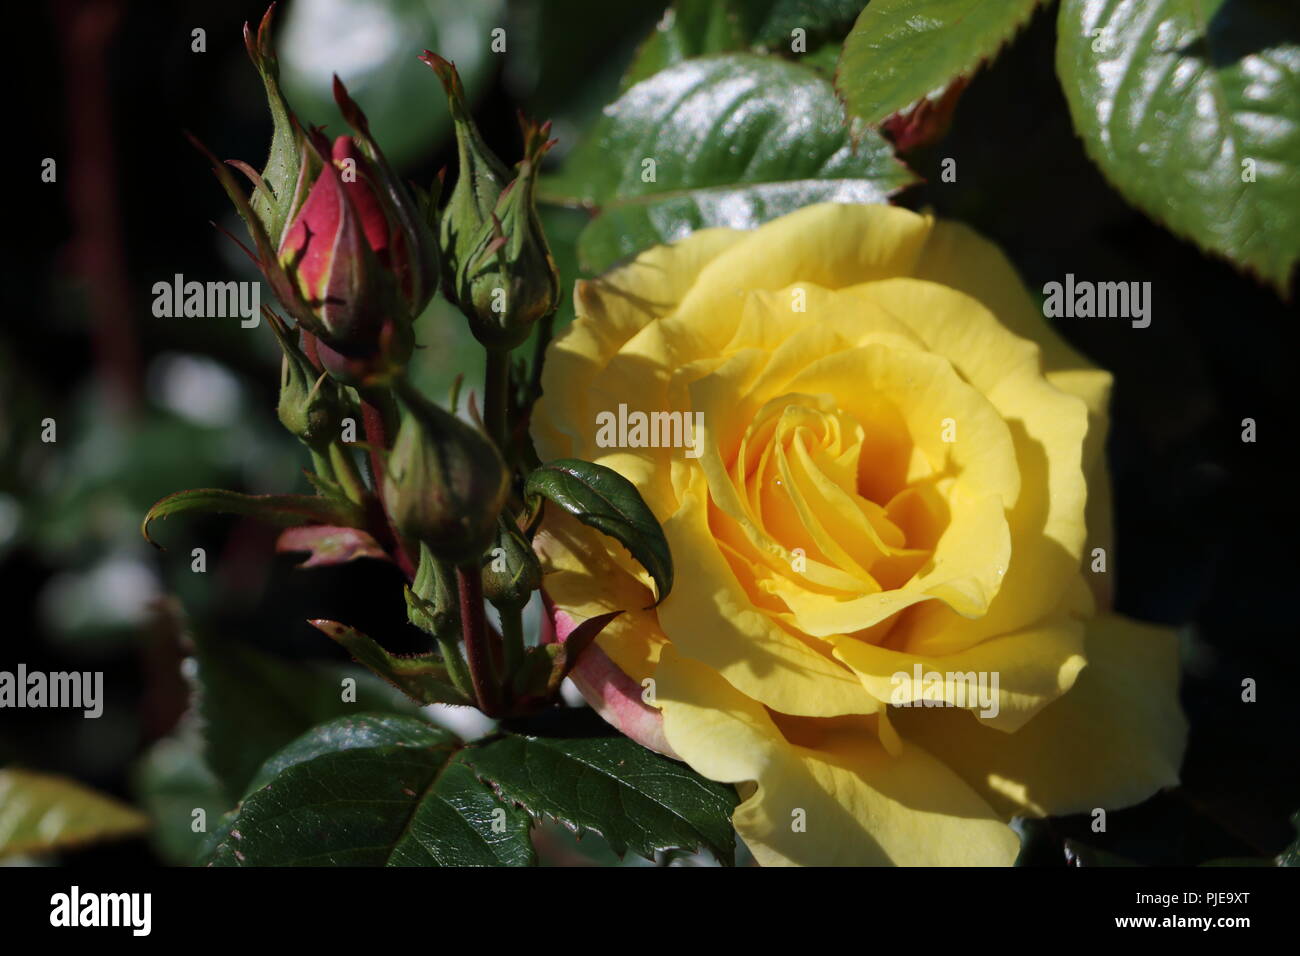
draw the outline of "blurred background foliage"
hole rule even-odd
[[[77,861],[110,865],[190,862],[202,838],[188,827],[195,806],[215,820],[233,803],[211,765],[250,776],[265,755],[330,713],[322,688],[352,664],[304,620],[323,616],[410,641],[396,569],[370,561],[297,573],[293,556],[274,554],[274,533],[230,518],[180,519],[160,525],[161,555],[139,537],[139,518],[157,498],[184,487],[219,486],[255,493],[283,491],[305,462],[275,417],[279,357],[272,337],[229,320],[154,318],[151,287],[158,280],[254,278],[253,266],[209,222],[234,230],[234,212],[181,131],[188,128],[218,154],[262,164],[270,131],[260,84],[243,51],[241,24],[261,18],[263,2],[60,0],[19,14],[29,62],[46,64],[36,97],[12,97],[22,132],[12,179],[32,208],[2,261],[5,322],[0,327],[0,572],[8,636],[0,650],[0,669],[104,670],[107,703],[98,721],[57,710],[5,711],[0,722],[0,762],[68,776],[144,809],[156,821],[150,835],[78,852]],[[973,80],[944,139],[906,158],[921,180],[895,201],[966,221],[1004,247],[1033,289],[1064,275],[1153,282],[1155,321],[1140,333],[1117,321],[1060,320],[1060,332],[1117,379],[1110,440],[1118,535],[1112,570],[1120,612],[1181,628],[1185,669],[1183,700],[1193,728],[1181,788],[1111,817],[1107,834],[1092,834],[1085,819],[1054,820],[1034,827],[1026,861],[1063,865],[1062,844],[1147,864],[1272,857],[1295,838],[1288,820],[1300,803],[1299,720],[1288,682],[1300,662],[1289,590],[1300,575],[1293,482],[1297,311],[1273,291],[1174,237],[1122,201],[1083,154],[1053,70],[1053,18],[1039,13],[1019,40]],[[300,115],[341,130],[327,87],[336,70],[369,114],[380,141],[408,177],[425,184],[455,158],[443,96],[415,55],[428,46],[458,63],[489,145],[512,161],[520,151],[515,109],[554,120],[556,166],[645,64],[690,56],[659,23],[663,0],[363,0],[290,0],[280,12],[279,45],[287,94]],[[427,394],[444,395],[462,370],[472,388],[482,372],[461,316],[438,297],[417,326],[416,378]],[[580,275],[576,241],[589,216],[581,209],[546,206],[545,225],[567,289]],[[544,860],[555,864],[613,862],[598,840],[546,826],[537,838]],[[849,3],[815,40],[834,50],[860,6]],[[216,713],[226,727],[202,758],[199,718]],[[185,713],[196,665],[206,668],[200,715]],[[58,185],[36,184],[43,157],[59,158]],[[489,54],[486,36],[505,26],[508,53]],[[940,180],[943,158],[958,159],[958,183]],[[206,549],[207,573],[191,571],[190,547]],[[1259,682],[1258,703],[1241,702],[1242,679]],[[1258,421],[1258,442],[1239,440],[1245,417]],[[206,30],[206,52],[191,51],[192,29]],[[44,419],[55,420],[57,442],[41,442]],[[819,55],[812,68],[829,73],[835,58]]]

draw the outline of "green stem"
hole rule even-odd
[[[479,709],[488,717],[500,716],[499,697],[491,660],[490,636],[486,618],[479,568],[473,563],[457,565],[456,569],[461,617],[469,674]]]
[[[504,661],[504,684],[508,687],[519,672],[525,657],[525,649],[522,622],[522,608],[499,608],[502,630]]]
[[[485,428],[506,461],[510,460],[507,419],[509,399],[509,350],[488,348],[486,352],[484,413]]]
[[[322,454],[314,448],[308,446],[314,473],[321,478],[328,480],[335,480],[334,470],[328,457]]]
[[[536,338],[527,401],[530,407],[540,396],[542,392],[541,382],[545,353],[553,335],[555,312],[551,311],[539,321]]]
[[[357,504],[363,504],[367,492],[354,460],[349,452],[336,440],[329,445],[329,463],[336,479],[341,485],[349,500]]]
[[[437,640],[445,666],[454,687],[471,700],[476,697],[470,674],[466,666],[465,660],[461,653],[459,642],[453,636],[439,635]]]

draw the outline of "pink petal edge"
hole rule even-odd
[[[664,733],[662,713],[642,702],[642,687],[618,667],[600,647],[598,641],[588,647],[569,676],[592,708],[605,720],[619,731],[643,746],[675,759],[681,759],[668,742]],[[551,614],[556,639],[563,644],[578,623],[565,612],[553,606],[548,599],[547,606]]]

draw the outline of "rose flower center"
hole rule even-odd
[[[781,623],[793,610],[781,596],[791,588],[847,599],[898,589],[926,565],[948,522],[948,505],[940,489],[946,476],[937,473],[908,481],[914,461],[914,443],[894,403],[877,394],[859,394],[842,403],[832,396],[787,393],[764,404],[753,417],[726,469],[751,522],[749,533],[717,506],[710,506],[710,524],[734,572],[756,606]],[[897,615],[852,635],[877,643],[883,640]]]

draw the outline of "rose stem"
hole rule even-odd
[[[498,608],[500,614],[503,643],[504,669],[505,683],[509,684],[517,674],[525,656],[524,638],[522,624],[522,608]]]
[[[374,485],[374,497],[379,507],[379,514],[372,523],[383,528],[385,540],[381,542],[392,554],[396,562],[408,579],[413,581],[416,573],[415,565],[400,536],[392,526],[383,503],[384,466],[383,455],[388,447],[387,427],[384,414],[372,398],[362,394],[362,413]]]
[[[344,448],[340,441],[336,440],[329,445],[329,463],[332,467],[332,472],[343,488],[350,500],[359,505],[363,504],[367,493],[350,452]]]
[[[507,420],[509,381],[509,349],[486,348],[484,400],[484,420],[489,435],[497,446],[504,460],[510,461],[510,450],[507,440]]]
[[[496,717],[500,713],[497,700],[497,688],[495,684],[488,640],[488,630],[479,568],[473,563],[457,565],[456,570],[462,626],[470,675],[480,710],[488,717]]]
[[[553,331],[555,312],[553,311],[543,317],[538,324],[529,387],[526,399],[530,406],[540,397],[542,390],[541,378],[544,358],[546,349],[552,337]]]

